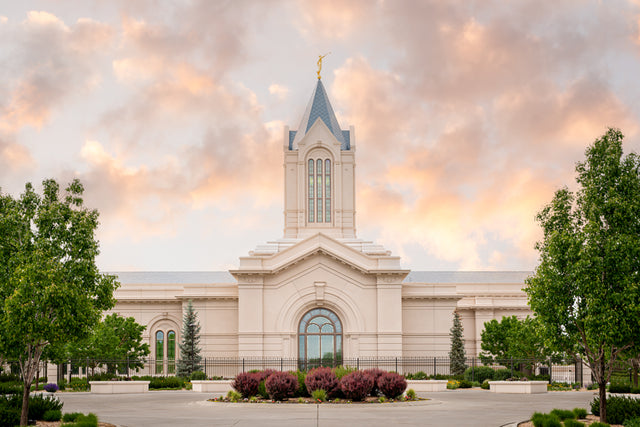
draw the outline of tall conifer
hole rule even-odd
[[[202,358],[200,354],[201,350],[199,345],[200,339],[200,332],[201,328],[197,318],[197,314],[194,312],[191,300],[189,300],[183,320],[182,339],[179,346],[181,354],[177,367],[177,374],[180,376],[190,376],[193,372],[202,370]]]
[[[454,314],[453,325],[450,330],[451,344],[451,349],[449,354],[450,362],[450,371],[452,375],[460,375],[464,374],[466,368],[465,361],[466,357],[465,354],[463,334],[463,328],[461,323],[459,314],[456,311]]]

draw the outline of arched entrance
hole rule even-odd
[[[300,363],[304,369],[308,369],[318,366],[335,366],[342,363],[342,325],[337,315],[333,312],[324,308],[316,308],[307,312],[302,318],[299,324],[298,335],[299,333],[298,346]]]

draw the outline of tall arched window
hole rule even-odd
[[[308,159],[308,222],[324,223],[331,223],[331,159]]]
[[[167,351],[168,369],[168,373],[171,374],[175,373],[176,346],[176,335],[175,331],[171,330],[167,334]]]
[[[164,333],[161,331],[157,331],[156,334],[155,357],[156,359],[156,374],[163,374],[164,349]]]
[[[320,365],[327,366],[334,366],[341,363],[342,357],[342,325],[337,315],[328,309],[320,308],[309,310],[302,318],[299,325],[299,358],[307,364],[314,366]]]

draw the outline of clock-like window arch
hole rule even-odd
[[[308,159],[307,174],[308,204],[308,223],[331,223],[332,195],[331,169],[332,170],[331,160],[326,158],[312,158]]]
[[[303,316],[299,324],[299,358],[308,367],[321,366],[334,366],[340,364],[342,360],[342,325],[340,320],[334,312],[324,308],[317,308],[309,311]]]

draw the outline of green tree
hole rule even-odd
[[[77,179],[70,183],[62,199],[55,180],[45,180],[43,184],[43,196],[38,195],[29,182],[20,198],[15,199],[8,194],[0,194],[0,325],[0,351],[5,357],[18,360],[24,384],[21,425],[27,425],[29,391],[44,349],[49,345],[59,345],[67,340],[85,337],[99,320],[102,312],[114,305],[113,292],[117,285],[115,277],[101,274],[95,264],[95,258],[99,252],[94,233],[98,225],[98,213],[83,206],[81,183]]]
[[[544,340],[540,332],[540,326],[537,319],[528,316],[521,320],[514,316],[504,316],[500,321],[493,319],[485,324],[481,336],[481,352],[480,357],[484,364],[494,362],[503,363],[514,360],[518,369],[524,369],[532,373],[535,364],[547,359],[551,354],[544,345]]]
[[[143,343],[142,333],[147,327],[137,323],[133,317],[124,317],[117,314],[112,314],[105,317],[96,327],[87,339],[69,345],[69,358],[78,360],[79,365],[94,369],[98,366],[106,364],[109,372],[122,371],[126,369],[135,369],[144,367],[143,358],[150,354],[149,344]]]
[[[463,329],[458,312],[454,312],[453,326],[450,330],[451,348],[449,353],[450,365],[450,371],[452,375],[463,375],[467,367],[465,363],[466,359],[463,335]]]
[[[559,349],[569,354],[582,356],[588,361],[600,390],[600,419],[606,421],[606,384],[610,378],[614,362],[624,353],[640,343],[640,329],[638,325],[640,308],[640,160],[634,152],[623,158],[622,137],[620,130],[610,129],[586,149],[586,160],[576,165],[578,189],[576,194],[564,188],[556,192],[552,202],[544,207],[537,217],[545,237],[535,245],[540,254],[540,262],[533,276],[526,281],[530,306],[544,327],[548,338]]]
[[[195,371],[202,371],[202,366],[201,364],[202,358],[200,354],[201,350],[199,346],[200,338],[200,325],[197,319],[197,315],[193,309],[192,303],[190,299],[183,319],[182,340],[179,346],[181,354],[177,367],[177,374],[180,376],[189,376]]]

